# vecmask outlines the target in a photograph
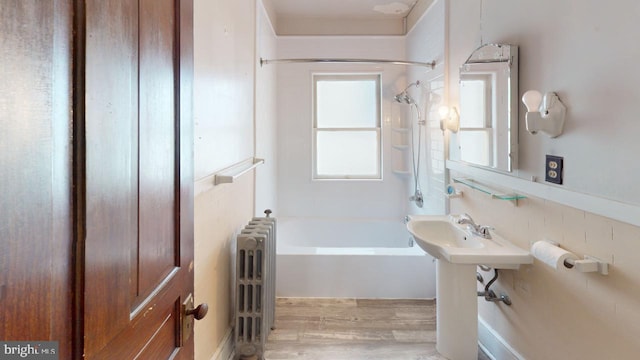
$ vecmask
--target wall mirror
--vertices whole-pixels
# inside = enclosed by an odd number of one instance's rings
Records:
[[[504,44],[486,44],[475,50],[460,68],[459,98],[460,114],[460,129],[457,136],[457,153],[458,160],[471,164],[509,173],[517,167],[518,127],[518,47]]]

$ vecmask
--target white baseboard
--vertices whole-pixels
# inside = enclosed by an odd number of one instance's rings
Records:
[[[492,328],[485,322],[482,318],[478,317],[478,337],[479,345],[486,355],[493,360],[527,360],[514,349]]]
[[[232,328],[229,328],[223,339],[221,343],[216,350],[211,359],[212,360],[232,360],[234,355],[233,338],[233,332]]]

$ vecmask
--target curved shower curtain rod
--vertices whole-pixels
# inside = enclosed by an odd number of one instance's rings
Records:
[[[390,60],[368,59],[331,58],[305,58],[283,59],[266,59],[260,58],[260,65],[262,66],[266,64],[281,63],[377,63],[381,64],[404,65],[428,67],[432,70],[436,64],[435,60],[427,63],[423,62]]]

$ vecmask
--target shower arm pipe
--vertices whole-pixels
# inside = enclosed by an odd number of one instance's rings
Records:
[[[341,58],[301,58],[279,59],[266,59],[260,58],[260,65],[262,66],[267,64],[286,63],[360,63],[381,64],[402,65],[417,66],[428,67],[433,70],[436,64],[435,60],[427,63],[423,62],[393,60],[373,59],[363,59]]]

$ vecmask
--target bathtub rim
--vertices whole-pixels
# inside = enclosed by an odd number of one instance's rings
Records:
[[[326,255],[333,256],[417,256],[429,255],[416,245],[399,247],[351,246],[336,247],[332,246],[325,247],[315,246],[291,245],[285,240],[279,240],[276,247],[276,255],[315,255],[322,256]],[[278,227],[280,228],[290,221],[313,221],[326,222],[353,223],[360,224],[373,222],[377,223],[381,222],[390,224],[399,225],[406,231],[402,233],[409,239],[411,235],[406,228],[402,220],[387,218],[355,218],[351,217],[347,218],[341,217],[304,217],[288,216],[278,218]],[[281,229],[277,237],[281,237],[282,231]]]

